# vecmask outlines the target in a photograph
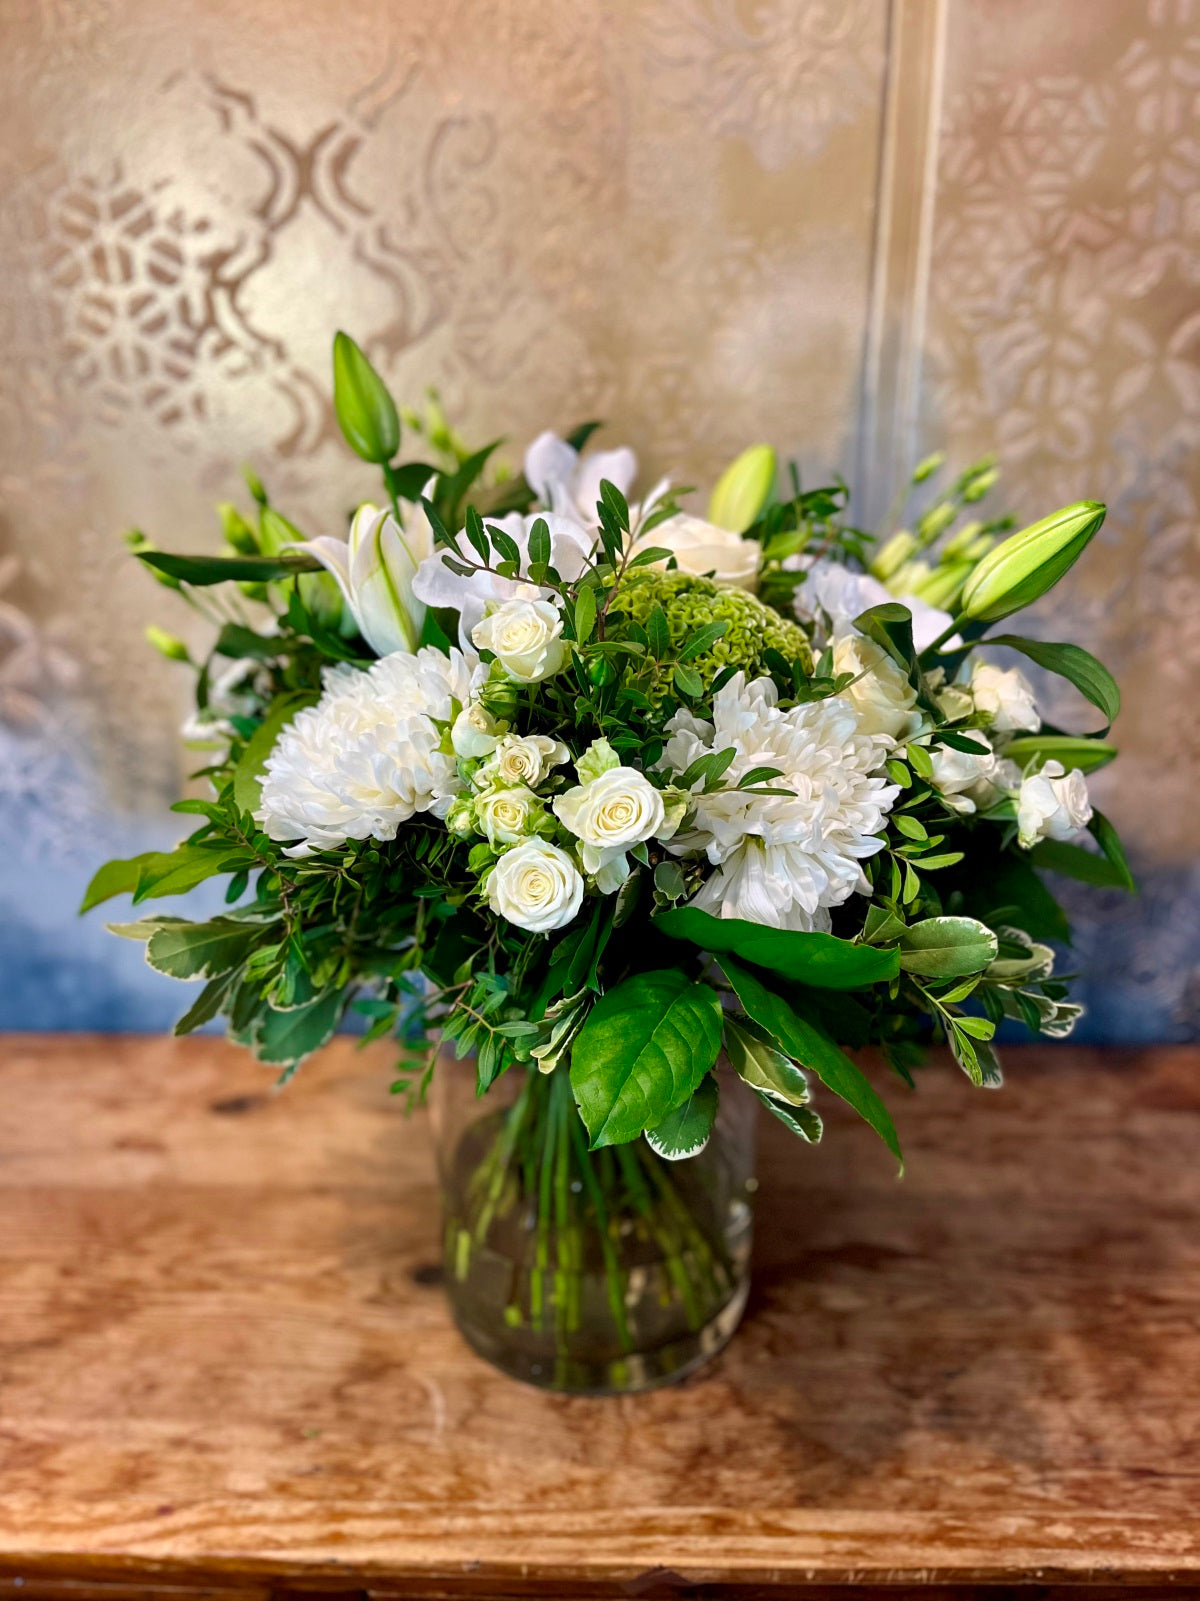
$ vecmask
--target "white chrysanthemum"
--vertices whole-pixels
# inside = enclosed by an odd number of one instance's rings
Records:
[[[900,790],[876,774],[886,760],[890,741],[860,732],[858,712],[847,699],[834,697],[780,711],[776,687],[768,678],[747,682],[740,672],[714,698],[712,723],[681,711],[671,720],[663,764],[679,773],[704,752],[733,748],[738,752],[725,776],[728,787],[753,768],[774,767],[784,775],[769,787],[792,791],[786,796],[750,795],[731,787],[695,798],[695,825],[670,843],[675,854],[705,854],[716,869],[693,902],[714,915],[796,930],[829,929],[829,909],[868,887],[860,862],[882,848],[884,819]]]
[[[257,820],[273,840],[300,842],[286,853],[297,857],[336,847],[354,838],[394,839],[398,826],[417,812],[428,811],[442,817],[461,788],[454,755],[442,752],[439,726],[453,715],[455,701],[464,705],[481,674],[478,664],[455,649],[448,656],[431,646],[414,654],[399,652],[383,657],[366,672],[343,666],[325,672],[325,694],[315,706],[302,710],[280,735],[266,765]]]

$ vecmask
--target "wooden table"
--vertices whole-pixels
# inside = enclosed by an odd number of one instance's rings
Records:
[[[676,1597],[904,1594],[933,1583],[953,1597],[1011,1585],[1134,1596],[1200,1588],[1200,1051],[1013,1050],[1003,1093],[975,1091],[956,1070],[931,1069],[916,1095],[891,1091],[910,1164],[903,1182],[869,1132],[834,1110],[825,1145],[814,1151],[764,1126],[755,1288],[744,1327],[724,1356],[683,1386],[616,1402],[548,1397],[498,1376],[467,1351],[449,1321],[437,1279],[437,1199],[422,1116],[407,1123],[388,1094],[389,1056],[336,1044],[276,1097],[264,1070],[221,1042],[9,1036],[0,1048],[0,1596],[130,1596]]]

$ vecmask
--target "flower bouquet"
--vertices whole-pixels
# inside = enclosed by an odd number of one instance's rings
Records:
[[[534,440],[517,474],[460,442],[437,407],[405,419],[415,459],[400,460],[401,416],[379,377],[353,340],[335,339],[334,409],[348,444],[381,472],[385,504],[359,506],[345,536],[305,537],[248,474],[254,520],[223,506],[224,555],[177,555],[130,534],[136,557],[218,629],[203,661],[158,628],[151,642],[197,671],[189,741],[205,749],[204,793],[176,804],[198,826],[175,850],[106,864],[89,887],[85,908],[125,891],[138,903],[227,877],[226,911],[199,921],[157,914],[115,930],[143,942],[152,967],[201,986],[177,1033],[223,1016],[230,1036],[287,1077],[354,1012],[370,1040],[395,1035],[402,1051],[395,1087],[414,1103],[433,1085],[443,1192],[446,1279],[457,1322],[476,1349],[521,1378],[576,1391],[635,1389],[685,1372],[729,1338],[745,1301],[752,1208],[754,1115],[759,1104],[807,1143],[822,1138],[821,1097],[840,1096],[900,1159],[897,1130],[858,1048],[910,1086],[928,1043],[943,1040],[974,1085],[1001,1082],[992,1036],[1004,1018],[1059,1038],[1077,1018],[1051,944],[1069,932],[1041,871],[1133,887],[1115,830],[1089,802],[1085,775],[1116,754],[1104,737],[1043,725],[1024,674],[986,654],[1000,645],[1069,680],[1112,722],[1119,694],[1107,671],[1080,647],[990,631],[1062,578],[1103,522],[1104,507],[1084,501],[1016,533],[975,513],[997,473],[984,461],[935,496],[936,457],[913,474],[927,505],[909,528],[878,538],[851,524],[844,485],[804,490],[793,467],[780,490],[773,451],[753,446],[721,475],[701,520],[666,481],[635,501],[632,451],[587,451],[592,425]]]

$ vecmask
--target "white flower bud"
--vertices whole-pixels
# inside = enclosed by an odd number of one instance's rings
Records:
[[[478,700],[467,703],[457,716],[451,730],[451,742],[456,755],[465,759],[476,759],[491,755],[498,743],[502,726],[497,720]]]
[[[532,832],[544,813],[542,803],[529,788],[517,787],[493,789],[478,797],[474,804],[474,812],[480,827],[491,844],[515,844]]]

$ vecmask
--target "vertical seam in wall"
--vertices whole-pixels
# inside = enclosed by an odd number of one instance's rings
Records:
[[[938,153],[945,71],[947,0],[890,0],[871,275],[862,374],[858,439],[855,517],[868,526],[878,522],[913,465],[916,448],[936,201]],[[916,193],[905,199],[905,178],[916,176]]]

